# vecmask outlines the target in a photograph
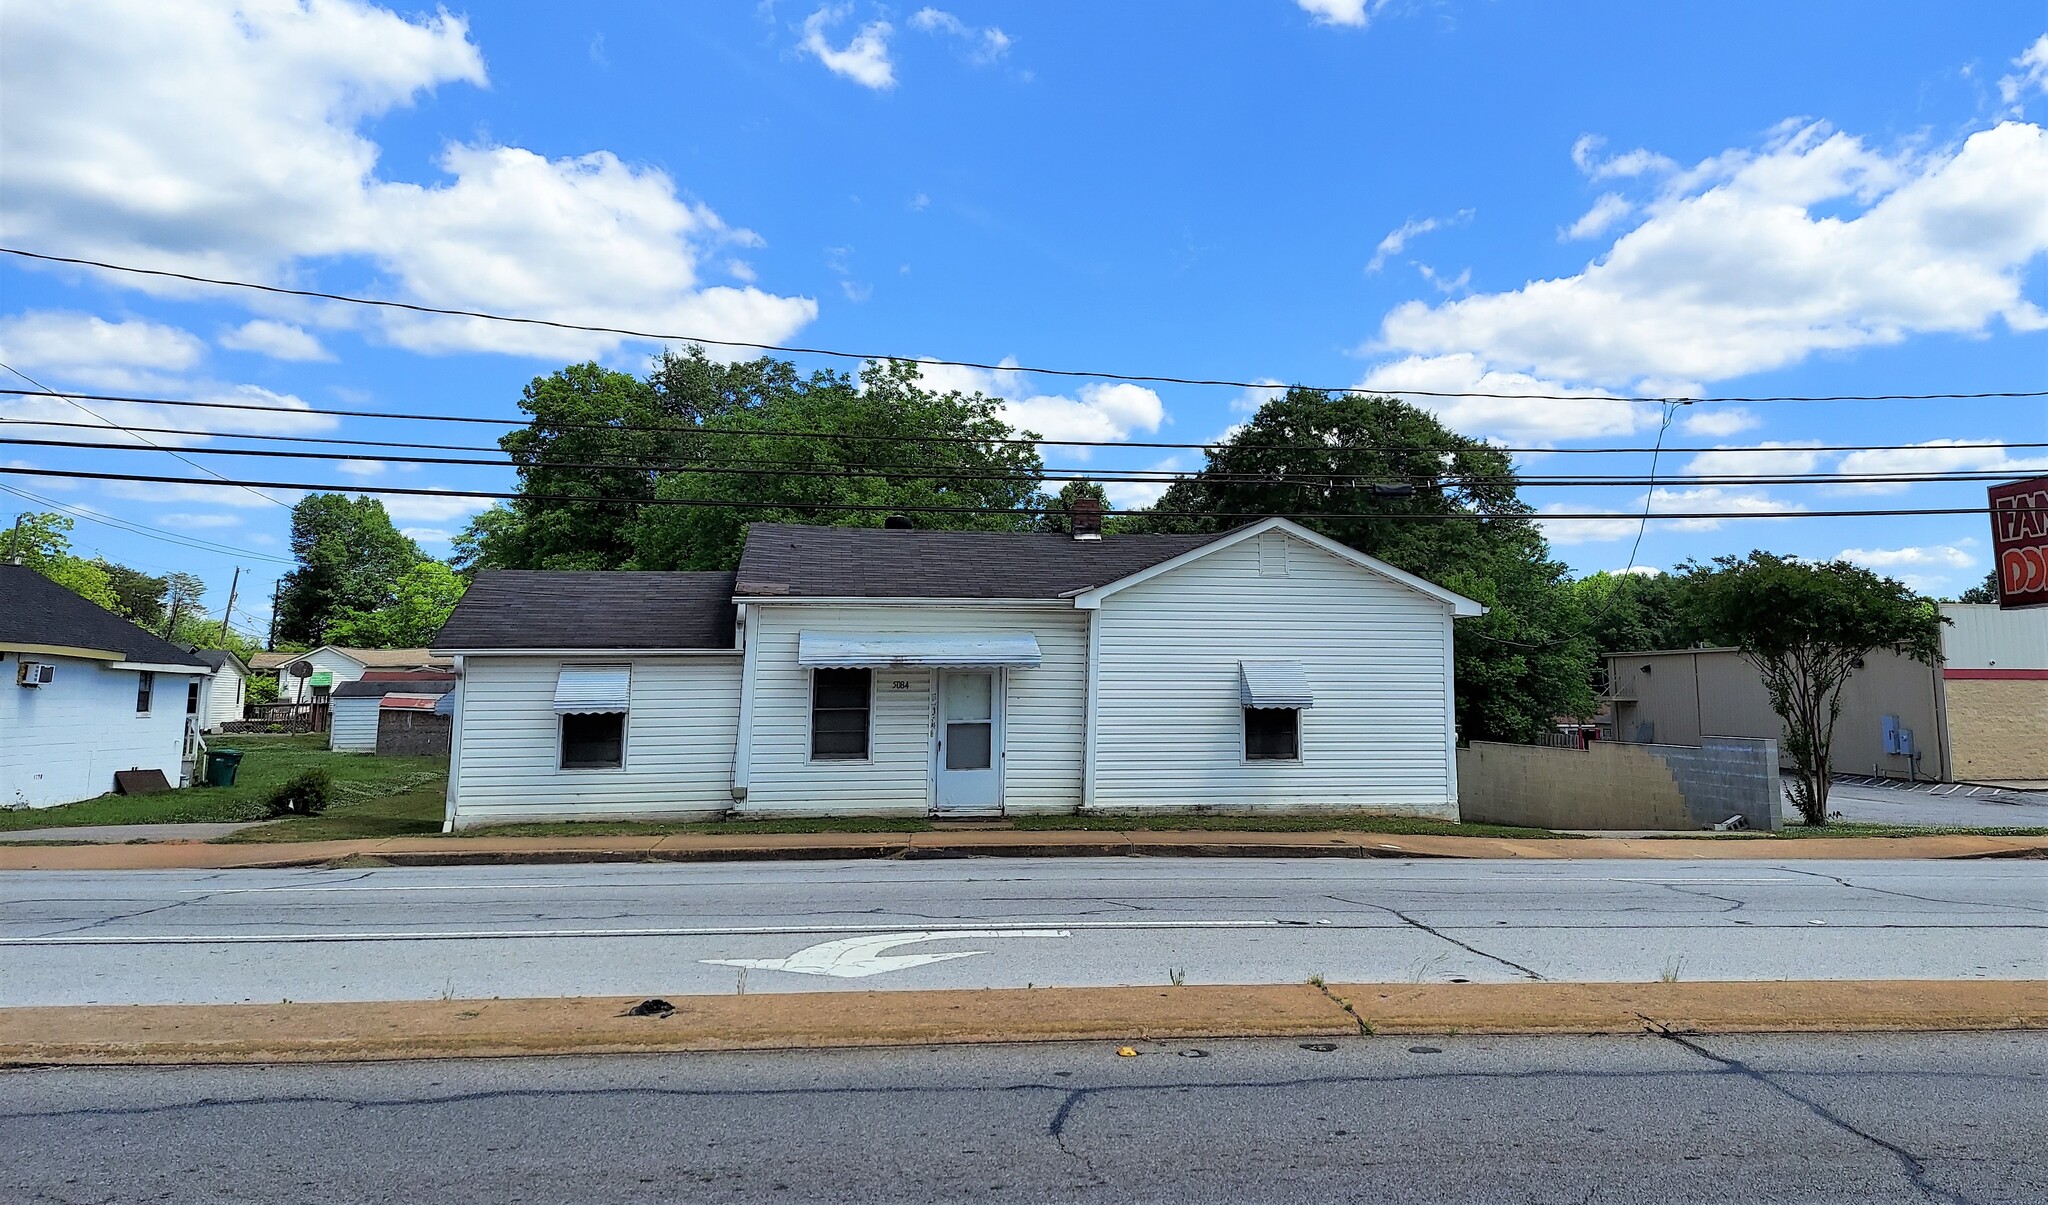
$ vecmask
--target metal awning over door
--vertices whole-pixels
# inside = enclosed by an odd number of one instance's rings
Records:
[[[1293,709],[1312,707],[1313,695],[1301,662],[1293,659],[1240,660],[1240,689],[1242,706],[1263,709]]]
[[[935,667],[1010,668],[1034,668],[1040,665],[1040,650],[1035,637],[1027,633],[928,634],[856,634],[803,631],[799,633],[798,664],[807,668],[926,668]]]
[[[554,699],[554,711],[559,714],[596,713],[615,713],[629,711],[630,669],[624,666],[604,667],[565,667],[560,672]]]

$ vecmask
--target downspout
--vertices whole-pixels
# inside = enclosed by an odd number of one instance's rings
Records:
[[[453,691],[455,698],[451,720],[451,744],[448,783],[445,800],[443,833],[453,832],[458,805],[458,788],[462,750],[462,733],[466,718],[463,696],[466,680],[464,656],[458,654],[453,659],[456,679]]]
[[[755,624],[746,603],[737,603],[736,636],[742,655],[742,676],[740,685],[739,710],[731,778],[730,794],[735,806],[734,811],[747,800],[750,778],[751,740],[756,664]]]
[[[1087,653],[1085,669],[1084,710],[1084,740],[1080,810],[1085,812],[1094,806],[1096,778],[1101,609],[1097,608],[1083,609],[1087,620]]]

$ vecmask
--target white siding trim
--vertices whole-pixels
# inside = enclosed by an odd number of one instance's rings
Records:
[[[1084,609],[1096,609],[1110,596],[1272,531],[1282,531],[1352,565],[1379,574],[1404,587],[1449,606],[1457,617],[1475,617],[1486,613],[1486,608],[1477,602],[1332,540],[1286,519],[1272,518],[1242,528],[1159,564],[1105,585],[1073,594],[1074,605]]]
[[[451,723],[450,771],[445,797],[443,833],[452,832],[457,811],[461,775],[457,772],[462,765],[463,749],[462,739],[465,719],[462,698],[465,682],[465,658],[458,654],[453,659],[456,678],[453,688],[454,698],[454,713]]]
[[[1446,615],[1443,620],[1443,680],[1446,685],[1444,703],[1444,723],[1446,738],[1446,759],[1444,768],[1448,799],[1453,809],[1452,820],[1458,820],[1457,739],[1454,655],[1455,625],[1451,616]]]
[[[753,722],[755,667],[755,618],[746,603],[738,603],[737,608],[738,635],[741,643],[742,661],[736,737],[730,784],[730,797],[736,802],[744,801],[748,795]]]
[[[1101,611],[1096,609],[1083,612],[1087,627],[1087,647],[1085,675],[1083,773],[1080,805],[1083,809],[1092,806],[1095,796],[1101,639]]]

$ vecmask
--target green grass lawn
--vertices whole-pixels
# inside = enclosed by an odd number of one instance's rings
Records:
[[[325,734],[287,735],[229,734],[212,738],[211,748],[237,748],[244,753],[234,787],[192,787],[144,796],[109,795],[60,807],[0,811],[0,831],[94,825],[230,822],[264,819],[264,799],[293,776],[314,768],[326,768],[335,782],[333,802],[325,816],[287,820],[244,833],[243,839],[303,840],[334,836],[383,836],[439,832],[448,761],[441,757],[395,758],[327,751]]]

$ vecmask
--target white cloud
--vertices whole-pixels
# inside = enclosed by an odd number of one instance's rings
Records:
[[[1679,424],[1685,432],[1711,437],[1724,437],[1761,426],[1763,420],[1752,411],[1738,406],[1718,406],[1707,408],[1688,408],[1679,420]]]
[[[747,284],[753,284],[757,279],[757,271],[747,261],[737,258],[729,258],[725,264],[725,271],[735,279]]]
[[[141,5],[84,0],[77,4],[10,6],[0,53],[0,154],[9,165],[7,190],[0,194],[0,230],[12,239],[62,253],[267,282],[301,279],[318,265],[353,262],[372,269],[396,299],[444,307],[514,312],[559,321],[779,342],[815,316],[815,301],[745,289],[701,287],[696,268],[706,254],[760,240],[680,195],[668,176],[601,152],[553,160],[516,147],[451,143],[436,158],[443,177],[424,184],[391,180],[379,174],[380,149],[363,127],[445,84],[488,86],[483,61],[463,19],[444,12],[410,20],[361,0],[231,6],[176,0]],[[270,303],[263,316],[327,326],[360,322],[402,346],[429,351],[487,350],[548,359],[607,355],[627,340],[459,319],[363,315],[344,307]],[[120,286],[183,294],[186,286],[116,276]]]
[[[1012,47],[1014,39],[999,27],[991,26],[975,28],[951,13],[926,6],[911,17],[911,26],[923,32],[950,36],[964,43],[966,60],[977,65],[989,65],[1001,60]]]
[[[1731,151],[1674,177],[1647,207],[1648,217],[1579,274],[1437,304],[1405,303],[1384,318],[1377,347],[1413,357],[1472,356],[1487,369],[1621,388],[1648,377],[1708,382],[1792,365],[1817,352],[1895,343],[1919,333],[1984,334],[1997,322],[2016,332],[2048,327],[2048,317],[2024,296],[2025,271],[2048,247],[2048,137],[2039,126],[2011,122],[1976,133],[1952,151],[1886,154],[1817,123],[1780,130],[1761,152]],[[1621,159],[1598,160],[1582,140],[1579,156],[1595,174],[1622,174]],[[1628,171],[1649,172],[1657,166],[1630,161]]]
[[[1431,411],[1454,430],[1540,442],[1629,434],[1656,420],[1658,411],[1655,405],[1607,401],[1531,401],[1508,398],[1411,396],[1404,400]],[[1466,352],[1435,356],[1414,356],[1375,367],[1360,380],[1359,388],[1373,390],[1424,390],[1440,393],[1548,394],[1569,397],[1599,397],[1603,391],[1569,387],[1523,373],[1497,371],[1486,366],[1480,357]]]
[[[423,524],[440,524],[460,519],[464,520],[490,506],[493,500],[461,496],[437,496],[433,494],[389,494],[370,489],[363,492],[379,500],[393,521],[412,521]]]
[[[1649,531],[1706,532],[1720,529],[1724,521],[1716,516],[1806,510],[1804,506],[1776,498],[1761,490],[1707,486],[1687,488],[1656,487],[1650,509]],[[1638,493],[1626,503],[1584,504],[1566,502],[1550,503],[1539,507],[1535,517],[1549,542],[1560,545],[1606,542],[1634,538],[1641,525],[1646,496]],[[1544,518],[1564,514],[1584,514],[1606,510],[1617,512],[1613,518],[1577,519]],[[1657,516],[1676,513],[1701,516],[1681,519],[1661,519]]]
[[[1172,483],[1165,479],[1106,481],[1101,483],[1111,509],[1140,509],[1154,504]],[[1170,456],[1151,465],[1144,471],[1159,473],[1178,473],[1187,471],[1188,465],[1180,456]]]
[[[1640,518],[1561,519],[1545,520],[1543,514],[1584,514],[1593,509],[1584,505],[1560,502],[1547,504],[1539,508],[1537,522],[1549,543],[1562,546],[1590,543],[1602,543],[1634,538],[1641,524]]]
[[[2002,447],[1968,446],[1988,442],[1937,438],[1908,448],[1871,450],[1848,453],[1838,464],[1837,472],[1848,476],[1886,474],[1928,474],[1970,472],[2009,473],[2018,474],[2048,471],[2048,457],[2037,450],[2015,457]],[[1845,492],[1883,494],[1904,492],[1912,483],[1900,482],[1845,483],[1837,488]]]
[[[154,522],[173,529],[212,529],[236,526],[243,521],[241,517],[229,514],[190,512],[175,512],[154,516]]]
[[[1072,396],[1037,393],[1026,372],[1010,367],[990,371],[919,361],[919,370],[924,386],[937,392],[979,393],[1000,402],[1003,419],[1018,430],[1032,431],[1049,440],[1123,441],[1136,434],[1156,432],[1166,418],[1163,402],[1155,391],[1134,384],[1089,382],[1080,386]],[[1078,460],[1087,457],[1082,448],[1070,451]]]
[[[296,325],[265,319],[256,319],[222,335],[219,341],[222,347],[264,355],[274,359],[290,361],[330,361],[335,358],[321,343],[317,337]]]
[[[1572,161],[1589,179],[1600,180],[1627,179],[1668,173],[1677,170],[1677,164],[1669,158],[1641,148],[1603,159],[1598,156],[1606,141],[1598,135],[1586,134],[1574,142],[1571,152]]]
[[[803,21],[801,47],[833,73],[872,89],[885,90],[894,88],[896,81],[887,45],[894,28],[886,20],[863,24],[846,47],[834,48],[826,38],[826,29],[844,19],[851,12],[851,5],[825,5],[812,13]]]
[[[333,470],[351,476],[368,478],[382,475],[387,467],[383,461],[360,459],[347,459],[334,463]]]
[[[1299,7],[1313,17],[1318,24],[1363,28],[1372,16],[1385,7],[1389,0],[1295,0]]]
[[[1819,464],[1823,454],[1815,450],[1820,440],[1791,442],[1765,441],[1754,447],[1728,453],[1706,453],[1694,456],[1683,468],[1682,474],[1690,476],[1771,475],[1793,475],[1813,473]]]
[[[1943,545],[1923,547],[1914,546],[1892,549],[1871,549],[1847,548],[1837,554],[1836,558],[1873,569],[1885,569],[1903,567],[1934,567],[1964,569],[1971,567],[1977,562],[1972,554],[1960,547]]]
[[[1594,238],[1604,233],[1635,210],[1633,203],[1617,193],[1606,193],[1597,199],[1591,208],[1562,233],[1562,239],[1579,240]]]
[[[1232,413],[1243,414],[1254,414],[1266,404],[1285,396],[1286,388],[1285,383],[1273,378],[1261,378],[1254,386],[1242,390],[1230,400],[1229,408]]]
[[[110,321],[91,315],[66,311],[29,311],[0,320],[0,357],[29,373],[45,372],[63,382],[95,388],[126,389],[161,384],[167,376],[195,367],[206,353],[201,339],[179,328],[138,319]]]
[[[2011,62],[2020,70],[1998,80],[2001,98],[2011,113],[2019,112],[2029,93],[2048,93],[2048,34],[2043,34]]]
[[[290,506],[303,491],[271,489],[256,491],[238,486],[157,482],[136,482],[114,481],[104,483],[105,492],[112,496],[133,500],[160,503],[187,503],[269,509],[274,502]],[[199,475],[199,471],[165,459],[166,470],[190,475]]]
[[[1388,259],[1401,253],[1412,240],[1424,234],[1450,226],[1460,225],[1470,220],[1474,211],[1468,208],[1445,218],[1432,217],[1409,220],[1383,237],[1365,268],[1367,273],[1375,273],[1381,270]]]
[[[335,429],[340,420],[332,416],[306,413],[307,404],[297,397],[247,385],[229,386],[173,382],[167,390],[199,402],[230,403],[249,409],[205,409],[104,401],[76,404],[59,397],[21,396],[0,398],[0,420],[6,420],[17,433],[57,439],[95,440],[113,445],[182,447],[209,442],[213,431],[245,431],[260,434],[306,434]],[[126,427],[183,429],[199,434],[175,435],[153,430],[145,436],[128,434]],[[34,426],[40,422],[85,423],[82,427]]]
[[[422,544],[433,543],[450,544],[458,533],[446,529],[426,527],[405,527],[400,529],[400,533]]]

